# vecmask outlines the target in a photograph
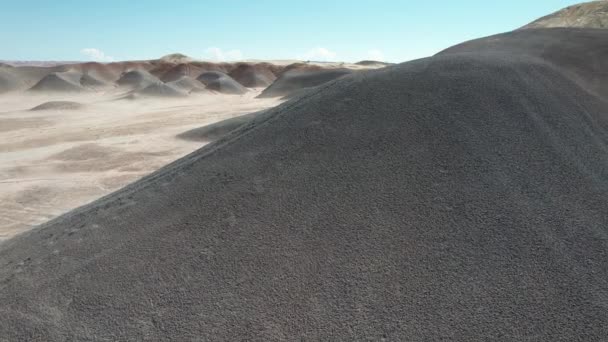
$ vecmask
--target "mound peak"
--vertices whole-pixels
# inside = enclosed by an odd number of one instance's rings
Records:
[[[570,6],[547,16],[541,18],[523,27],[522,29],[545,28],[565,27],[580,28],[600,28],[604,29],[608,28],[608,0],[602,0],[600,1],[593,1]]]
[[[174,54],[169,54],[162,57],[159,59],[165,62],[174,63],[186,63],[194,61],[194,59],[186,55],[179,53],[172,53]]]
[[[387,66],[392,64],[390,63],[380,61],[372,60],[363,60],[355,63],[356,65],[367,66]]]

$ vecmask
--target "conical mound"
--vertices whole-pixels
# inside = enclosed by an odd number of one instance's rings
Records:
[[[13,67],[0,66],[0,94],[3,93],[20,89],[22,82],[17,75],[15,75]]]
[[[79,72],[67,71],[69,72],[57,72],[51,73],[43,77],[40,81],[30,88],[30,91],[47,92],[79,92],[87,90],[79,83],[82,76]]]
[[[266,63],[259,63],[255,64],[249,63],[238,63],[235,67],[229,74],[231,77],[242,85],[249,88],[266,87],[270,85],[276,78],[276,77],[272,70],[273,65]]]
[[[56,110],[75,110],[80,109],[84,107],[84,105],[80,103],[71,101],[49,101],[36,106],[30,109],[32,111]]]
[[[189,76],[181,76],[183,77],[171,82],[166,83],[177,89],[179,89],[185,92],[200,91],[204,91],[205,86],[200,82],[193,78]]]
[[[246,93],[248,90],[228,75],[222,72],[217,71],[203,72],[197,79],[200,82],[205,85],[206,89],[215,91],[220,93],[237,95]]]
[[[135,91],[139,94],[149,96],[168,97],[182,97],[187,96],[187,92],[186,92],[171,85],[160,82],[148,86],[140,90]]]
[[[123,73],[116,83],[120,86],[129,87],[137,89],[142,89],[154,84],[161,83],[159,79],[148,72],[144,70],[140,69],[132,70],[127,72]]]
[[[608,122],[606,101],[584,89],[556,65],[524,53],[451,53],[374,71],[349,75],[271,110],[223,138],[116,193],[0,245],[0,335],[8,340],[314,340],[381,341],[498,340],[595,341],[608,339],[608,238]]]
[[[304,89],[315,87],[336,79],[351,73],[353,71],[346,69],[329,69],[313,70],[294,68],[283,73],[268,87],[260,94],[260,97],[276,97],[289,96]]]

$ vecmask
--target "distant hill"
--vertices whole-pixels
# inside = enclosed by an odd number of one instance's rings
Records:
[[[554,13],[541,18],[523,27],[522,29],[547,28],[562,27],[587,28],[608,28],[608,0],[588,2],[570,6]]]

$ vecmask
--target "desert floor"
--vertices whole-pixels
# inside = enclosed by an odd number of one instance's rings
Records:
[[[117,100],[111,96],[101,97],[97,94],[75,95],[38,95],[6,94],[0,96],[0,240],[6,239],[66,212],[116,190],[201,147],[204,143],[187,141],[176,138],[178,134],[190,129],[276,105],[279,101],[275,99],[255,99],[260,91],[252,91],[242,96],[203,94],[182,99],[157,99]],[[33,107],[49,101],[73,101],[83,104],[83,108],[73,109],[29,110]]]

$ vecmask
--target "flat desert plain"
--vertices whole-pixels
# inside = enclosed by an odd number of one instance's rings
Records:
[[[9,238],[34,226],[116,190],[201,147],[205,142],[186,141],[177,137],[180,133],[212,123],[274,106],[281,101],[276,98],[255,99],[261,90],[252,90],[243,95],[201,94],[180,98],[118,99],[110,94],[104,97],[97,94],[49,94],[39,95],[11,93],[0,95],[0,241]]]

